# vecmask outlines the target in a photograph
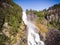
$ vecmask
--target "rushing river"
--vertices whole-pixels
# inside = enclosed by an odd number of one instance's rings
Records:
[[[27,37],[27,41],[28,45],[45,45],[43,41],[40,40],[40,37],[38,33],[35,25],[33,24],[32,23],[32,22],[28,20],[28,19],[25,12],[23,12],[23,14],[22,18],[25,24],[26,26],[27,24],[27,33],[28,33]]]

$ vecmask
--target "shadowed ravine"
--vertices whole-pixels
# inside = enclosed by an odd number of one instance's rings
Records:
[[[25,12],[23,12],[23,14],[22,18],[25,24],[26,26],[27,24],[27,30],[28,34],[27,37],[27,41],[28,45],[45,45],[43,41],[40,40],[40,37],[34,24],[32,24],[30,20],[27,20],[27,17]]]

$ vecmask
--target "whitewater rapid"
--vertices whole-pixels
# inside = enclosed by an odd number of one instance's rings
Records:
[[[30,22],[32,21],[29,21],[27,17],[25,12],[23,12],[23,14],[22,18],[25,24],[26,26],[27,24],[27,33],[28,33],[27,37],[27,41],[28,45],[44,45],[44,42],[40,40],[40,37],[38,33],[35,25]]]

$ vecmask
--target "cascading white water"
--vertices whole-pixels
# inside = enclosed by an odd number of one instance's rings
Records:
[[[27,41],[28,45],[44,45],[44,42],[40,40],[40,37],[34,24],[31,23],[31,21],[27,20],[27,17],[25,12],[23,12],[23,14],[22,18],[25,24],[26,26],[27,24],[27,30],[28,34],[27,37]]]

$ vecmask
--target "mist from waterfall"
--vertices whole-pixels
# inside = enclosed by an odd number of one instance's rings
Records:
[[[35,25],[33,24],[32,23],[30,20],[29,21],[25,12],[23,12],[23,14],[22,18],[25,24],[26,26],[27,24],[27,41],[28,45],[45,45],[43,41],[40,40],[40,37],[38,33]]]

